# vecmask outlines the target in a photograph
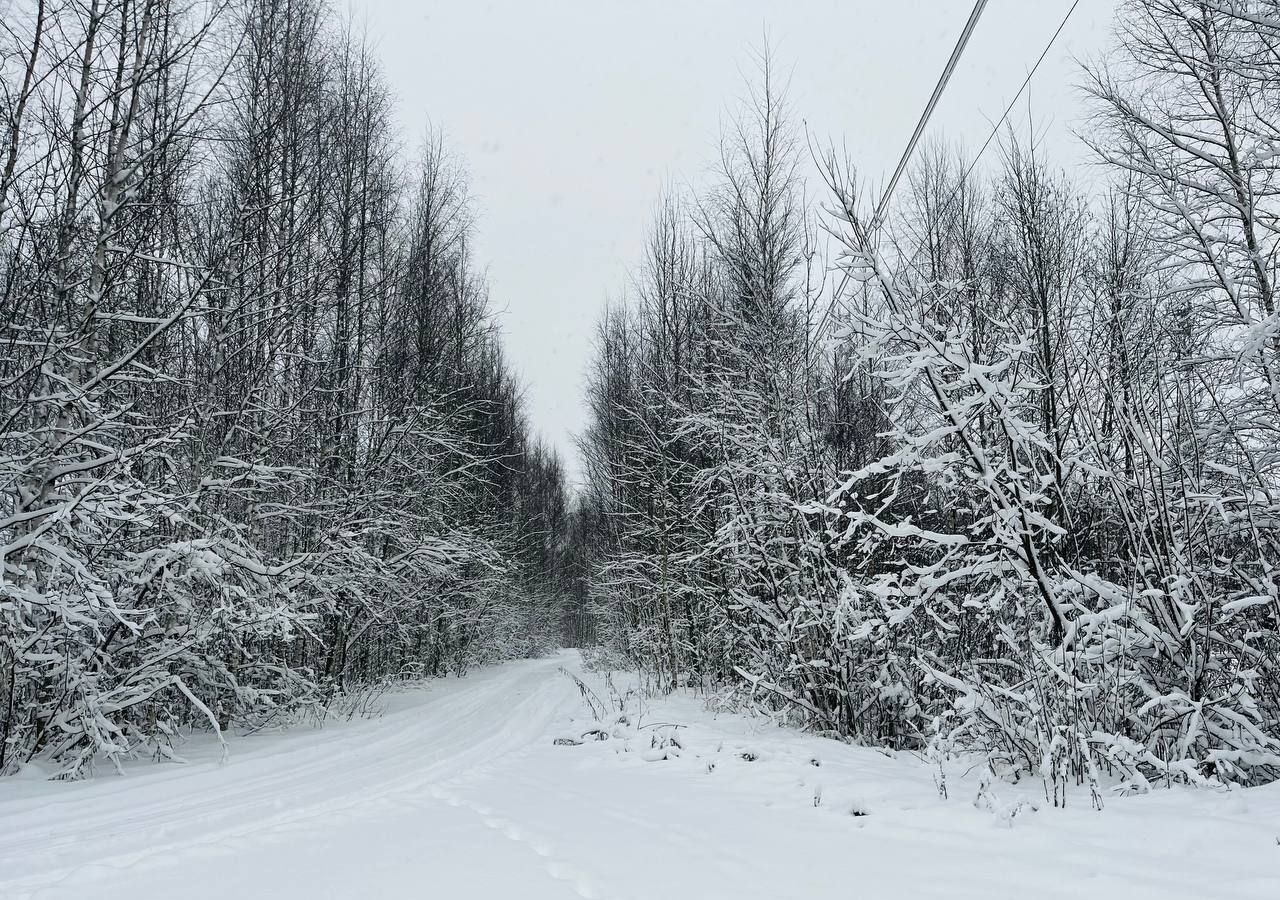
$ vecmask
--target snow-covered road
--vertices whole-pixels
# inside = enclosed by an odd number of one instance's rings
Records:
[[[107,775],[86,783],[59,785],[42,782],[0,785],[0,897],[149,897],[172,894],[190,897],[293,897],[432,896],[436,887],[460,885],[471,896],[563,897],[573,895],[547,875],[548,862],[487,826],[487,818],[456,800],[449,786],[517,762],[576,695],[554,659],[496,667],[459,681],[443,682],[378,720],[239,741],[224,766],[210,760],[185,767],[142,767],[123,779]]]
[[[1023,898],[1280,898],[1280,792],[1273,788],[1217,794],[1176,790],[1139,798],[1116,798],[1099,814],[1081,797],[1068,810],[1032,809],[1037,788],[999,788],[975,807],[976,779],[953,775],[945,801],[923,763],[791,733],[740,716],[713,717],[687,696],[650,705],[627,739],[554,747],[553,737],[591,725],[575,684],[559,670],[578,666],[576,654],[556,658],[509,664],[394,696],[380,719],[239,739],[224,766],[200,747],[190,766],[135,765],[127,775],[62,785],[21,777],[0,782],[0,897],[152,898],[574,898]],[[647,750],[660,734],[679,736],[680,756]]]

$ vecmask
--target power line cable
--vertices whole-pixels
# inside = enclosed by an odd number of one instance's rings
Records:
[[[1081,0],[1073,0],[1062,20],[1024,79],[1019,88],[999,119],[995,123],[978,152],[971,161],[944,203],[939,206],[935,215],[939,217],[945,215],[968,183],[969,178],[976,166],[1030,83],[1036,72],[1052,48]],[[918,247],[908,260],[908,265],[915,267],[915,261],[920,251]]]
[[[1080,0],[1074,0],[1041,54],[1024,79],[1017,92],[991,130],[979,151],[971,161],[946,203],[940,209],[940,213],[944,212],[967,181],[976,165],[1025,91],[1040,65],[1044,60],[1065,27],[1071,16],[1079,4]]]
[[[947,211],[967,182],[977,164],[1025,91],[1040,66],[1054,45],[1079,4],[1080,0],[1073,0],[1062,20],[1024,79],[1016,93],[992,128],[981,148],[971,161],[947,200],[939,209],[939,216]],[[889,198],[902,172],[930,114],[959,56],[958,52],[953,52],[952,57],[917,128],[879,205],[871,224],[873,228],[878,225]],[[985,2],[981,2],[976,5],[956,50],[962,52],[964,43],[981,13]],[[828,308],[820,324],[820,330],[824,327],[832,309]]]
[[[977,0],[961,33],[944,69],[903,153],[876,210],[872,223],[873,228],[879,223],[894,190],[932,114],[944,91],[987,4],[987,0]]]

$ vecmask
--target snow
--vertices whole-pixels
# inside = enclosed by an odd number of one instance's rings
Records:
[[[1084,794],[1071,795],[1067,809],[1049,808],[1039,785],[996,782],[983,792],[981,773],[954,766],[946,772],[947,799],[940,796],[936,769],[907,754],[892,755],[781,729],[760,718],[709,711],[702,698],[685,695],[642,701],[633,693],[620,714],[613,699],[628,692],[625,676],[615,675],[616,693],[567,651],[554,658],[507,664],[390,696],[381,718],[230,739],[230,758],[220,764],[217,742],[195,739],[183,749],[189,765],[134,763],[126,772],[75,783],[47,782],[38,767],[0,782],[0,898],[273,897],[596,898],[1075,898],[1276,898],[1280,896],[1280,786],[1218,792],[1180,788],[1134,797],[1109,797],[1099,813]],[[577,675],[608,708],[597,722],[562,667]]]

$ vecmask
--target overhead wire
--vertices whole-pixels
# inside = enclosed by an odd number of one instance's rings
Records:
[[[978,152],[971,161],[947,201],[939,210],[939,214],[944,213],[967,181],[979,161],[1025,91],[1040,65],[1045,59],[1079,4],[1080,0],[1074,0],[1038,58],[1027,74],[1016,93],[992,128]]]
[[[871,229],[878,227],[889,200],[933,111],[986,4],[985,0],[980,0],[976,4],[926,107],[871,220]],[[939,209],[939,214],[945,213],[967,183],[972,172],[1021,97],[1079,5],[1080,0],[1073,0],[1059,24],[1002,114],[994,124],[978,152],[971,161],[946,201]],[[830,307],[823,317],[820,327],[824,327],[831,312]]]
[[[987,0],[977,0],[910,138],[876,209],[872,222],[873,228],[879,223],[895,188],[902,175],[925,128],[963,54],[969,40],[976,27],[987,4]]]

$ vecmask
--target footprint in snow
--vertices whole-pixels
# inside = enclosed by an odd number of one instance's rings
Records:
[[[502,834],[514,842],[525,844],[538,856],[546,860],[545,869],[552,878],[569,883],[577,895],[588,900],[599,900],[602,896],[588,877],[575,868],[555,859],[552,848],[543,842],[528,836],[515,824],[495,815],[490,807],[472,803],[449,791],[434,785],[429,791],[432,797],[453,807],[467,808],[479,816],[483,825]]]
[[[590,900],[595,900],[598,896],[589,880],[573,870],[558,863],[549,863],[546,870],[553,878],[571,883],[578,896]]]

